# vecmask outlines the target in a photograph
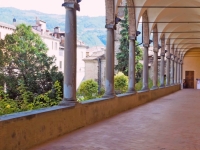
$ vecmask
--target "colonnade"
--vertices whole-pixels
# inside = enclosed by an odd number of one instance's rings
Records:
[[[80,9],[79,5],[76,1],[70,0],[65,0],[64,6],[66,10],[65,33],[65,37],[64,70],[64,95],[60,105],[75,105],[77,101],[76,100],[76,40],[77,36],[76,29],[76,11]],[[170,39],[168,39],[165,45],[165,35],[163,34],[161,40],[161,44],[160,77],[160,88],[164,88],[166,86],[171,86],[175,84],[180,84],[182,81],[182,58],[178,52],[178,48],[174,53],[174,45],[170,46]],[[105,89],[105,93],[103,97],[107,98],[111,98],[115,96],[114,85],[114,59],[115,55],[114,50],[114,31],[116,28],[116,19],[113,1],[106,1],[106,24],[105,26],[107,30],[106,60],[106,66]],[[135,49],[136,47],[135,42],[137,34],[136,33],[136,24],[133,9],[129,9],[129,13],[132,14],[129,18],[129,23],[133,28],[129,28],[129,78],[128,89],[127,93],[135,94]],[[149,40],[149,31],[148,18],[147,11],[145,11],[142,17],[144,22],[143,25],[143,45],[144,49],[143,54],[143,73],[142,77],[143,83],[142,91],[144,92],[149,90],[148,82],[149,76],[148,74],[149,70],[149,61],[148,57],[149,45],[150,45]],[[158,56],[159,48],[158,39],[157,25],[155,25],[153,30],[154,34],[153,46],[154,56],[153,62],[154,68],[153,86],[152,90],[159,88],[158,83]],[[166,58],[166,85],[164,81],[165,73],[165,60]],[[165,58],[165,47],[167,48],[167,53]]]

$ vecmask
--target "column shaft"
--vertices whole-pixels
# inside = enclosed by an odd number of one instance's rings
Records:
[[[180,82],[182,85],[183,80],[182,76],[183,78],[183,63],[181,61],[180,66]]]
[[[177,84],[181,83],[180,82],[180,67],[179,60],[177,60]]]
[[[61,101],[60,105],[74,105],[76,102],[76,42],[76,10],[75,8],[66,6],[65,28],[65,40],[64,59],[64,90],[63,97],[63,101]],[[70,4],[71,6],[75,6],[71,3]],[[63,6],[65,6],[64,3]]]
[[[106,74],[105,89],[105,93],[103,97],[113,97],[114,95],[114,31],[113,27],[108,27],[107,30],[107,37],[106,54]]]
[[[161,54],[161,58],[160,67],[160,87],[164,87],[165,86],[164,82],[164,78],[165,64],[165,59],[164,61],[165,54]]]
[[[129,76],[128,91],[128,93],[134,93],[135,91],[135,47],[136,49],[135,44],[135,39],[130,39],[129,42],[129,73],[128,71]]]
[[[170,56],[167,57],[166,71],[166,86],[169,86],[170,84]]]
[[[170,76],[171,80],[170,85],[174,85],[174,60],[175,59],[171,58],[171,65],[170,69],[171,67],[170,71],[171,69],[170,73],[171,77]]]
[[[149,90],[148,81],[148,49],[149,47],[148,46],[144,46],[143,57],[143,86],[142,91],[145,91]]]
[[[153,83],[153,88],[151,89],[157,89],[158,87],[158,52],[156,51],[154,51],[154,58],[153,62],[154,68]]]
[[[175,58],[174,63],[174,84],[177,84],[177,58]]]

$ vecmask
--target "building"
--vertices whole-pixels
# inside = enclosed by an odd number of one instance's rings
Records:
[[[105,86],[105,72],[106,64],[105,53],[105,49],[101,48],[99,49],[101,50],[94,48],[87,49],[87,54],[91,53],[89,54],[91,55],[87,55],[87,57],[82,60],[85,62],[85,76],[84,80],[87,80],[92,79],[96,81],[100,87]]]
[[[77,75],[76,86],[76,90],[79,87],[80,83],[84,80],[85,74],[85,62],[83,60],[88,54],[87,52],[89,47],[82,42],[83,41],[77,40],[77,49],[76,62],[77,64],[76,69]],[[60,27],[55,27],[53,32],[49,34],[53,37],[57,39],[59,39],[60,43],[59,42],[60,46],[59,51],[57,58],[59,69],[60,71],[64,72],[64,48],[65,32],[60,30]]]
[[[6,35],[7,34],[11,34],[15,31],[16,27],[13,25],[8,24],[6,23],[0,22],[0,39],[4,39]]]

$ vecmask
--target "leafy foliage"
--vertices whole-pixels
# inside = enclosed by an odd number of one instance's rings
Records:
[[[53,89],[43,94],[38,95],[34,95],[32,92],[28,91],[27,92],[27,87],[25,87],[23,83],[21,83],[17,90],[20,93],[18,99],[10,99],[8,95],[4,92],[3,87],[0,87],[0,115],[3,115],[18,112],[36,109],[40,108],[49,107],[56,105],[60,102],[62,98],[61,95],[61,87],[59,82],[57,80],[54,84]]]
[[[98,83],[93,80],[87,80],[83,82],[80,84],[77,94],[78,100],[78,101],[82,101],[96,98],[98,97]]]
[[[136,91],[140,91],[142,89],[143,83],[142,85],[142,80],[141,80],[137,83],[136,83],[135,87]],[[151,78],[148,79],[148,84],[150,90],[153,86],[153,82]],[[158,79],[158,84],[160,84],[159,81]]]
[[[123,93],[127,92],[128,88],[128,77],[121,72],[119,72],[116,76],[115,74],[114,81],[114,85],[116,93]]]
[[[20,83],[18,82],[22,82],[27,89],[25,90],[35,93],[40,94],[45,93],[51,89],[55,81],[58,80],[61,84],[63,80],[63,74],[57,71],[58,68],[55,65],[55,57],[48,57],[46,53],[47,51],[47,47],[42,40],[39,35],[32,32],[32,26],[27,26],[24,24],[20,24],[22,25],[17,26],[16,31],[10,35],[6,35],[5,39],[0,41],[0,51],[1,55],[0,60],[3,60],[3,64],[2,64],[0,69],[0,73],[3,77],[6,84],[7,90],[9,97],[14,99],[19,96],[20,93],[17,89]]]
[[[128,16],[128,12],[127,5],[124,10],[124,20],[121,21],[121,25],[122,29],[120,32],[121,36],[120,43],[120,48],[119,46],[120,52],[116,55],[118,62],[118,63],[115,67],[115,69],[122,72],[126,75],[128,75],[129,53],[129,29]],[[142,65],[139,61],[142,57],[142,50],[137,46],[135,52],[136,58],[136,81],[139,81],[140,77],[141,79],[142,69]],[[137,42],[136,41],[136,46],[137,44]]]

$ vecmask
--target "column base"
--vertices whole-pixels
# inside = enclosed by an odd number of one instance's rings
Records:
[[[160,88],[165,88],[165,85],[160,85],[159,89]]]
[[[168,84],[170,85],[165,85],[165,87],[170,87],[172,85]]]
[[[131,89],[126,92],[128,94],[136,94],[137,92],[135,90]]]
[[[106,94],[106,93],[101,97],[104,98],[114,98],[115,96],[115,94]]]
[[[59,106],[75,106],[78,102],[77,101],[73,99],[69,99],[63,98],[63,99],[59,104]]]
[[[139,91],[144,92],[150,91],[149,90],[149,88],[148,87],[144,87]]]
[[[153,90],[159,89],[159,87],[158,86],[154,86],[150,89]]]

